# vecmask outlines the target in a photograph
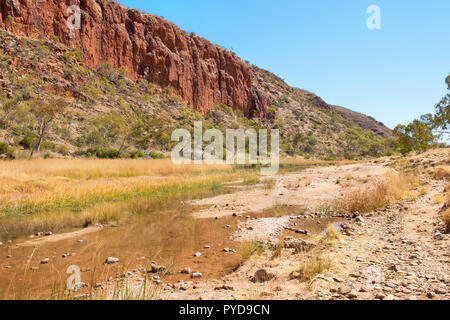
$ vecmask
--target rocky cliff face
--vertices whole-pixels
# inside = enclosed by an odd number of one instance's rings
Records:
[[[253,75],[250,66],[232,53],[209,42],[205,39],[186,33],[173,24],[161,18],[125,8],[114,2],[105,0],[0,0],[0,27],[6,31],[35,38],[57,36],[60,42],[80,49],[84,55],[84,62],[93,67],[105,62],[111,63],[113,67],[126,69],[130,78],[144,77],[149,81],[157,84],[163,88],[170,87],[172,94],[179,96],[182,101],[200,111],[204,112],[219,104],[225,104],[242,111],[248,116],[264,117],[271,101],[264,92],[252,86]],[[80,28],[71,32],[66,21],[76,24],[75,11],[67,9],[74,5],[80,8]]]

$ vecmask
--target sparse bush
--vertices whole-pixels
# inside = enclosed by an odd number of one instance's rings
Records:
[[[38,138],[36,135],[32,134],[29,134],[22,138],[23,139],[19,142],[19,146],[20,145],[26,149],[32,149],[36,142],[37,142]]]
[[[0,154],[4,154],[8,151],[9,147],[10,146],[6,143],[0,142]]]
[[[57,145],[56,151],[61,154],[61,155],[66,156],[70,153],[69,152],[68,148],[64,145],[59,145],[58,147]]]
[[[111,148],[98,148],[100,149],[93,148],[89,148],[86,153],[89,156],[95,156],[102,159],[116,159],[120,158],[120,154],[119,150]]]
[[[151,151],[150,150],[149,155],[150,157],[154,159],[165,159],[165,156],[162,154],[157,152]]]
[[[247,241],[242,243],[241,252],[241,263],[245,263],[251,256],[257,253],[259,253],[259,254],[263,252],[263,245],[261,242],[257,241]]]
[[[5,155],[6,157],[10,159],[14,159],[15,158],[14,154],[15,148],[10,146],[6,143],[0,142],[0,156]]]
[[[130,152],[130,158],[137,159],[137,158],[141,158],[145,157],[145,153],[142,151],[138,150],[134,150]]]
[[[408,176],[400,173],[395,173],[389,170],[384,177],[384,181],[377,181],[372,185],[364,189],[353,190],[349,192],[341,198],[335,201],[334,206],[335,210],[342,213],[348,213],[352,214],[369,212],[386,206],[390,201],[396,201],[410,197],[419,195],[417,192],[413,193],[412,189],[418,185],[415,177],[411,175]]]
[[[58,36],[54,35],[51,35],[50,38],[51,41],[55,43],[58,43],[59,41],[59,40]]]
[[[450,178],[450,166],[443,166],[435,169],[434,174],[434,178],[438,180],[446,179]]]
[[[352,214],[369,212],[376,209],[381,207],[387,204],[387,189],[386,184],[380,181],[374,184],[373,186],[363,190],[363,189],[354,190],[348,193],[342,198],[337,200],[334,205],[336,211],[344,213]]]
[[[299,270],[293,273],[293,277],[301,281],[308,281],[312,279],[315,275],[320,274],[329,269],[332,265],[331,260],[327,257],[323,258],[320,254],[306,259],[302,262]]]

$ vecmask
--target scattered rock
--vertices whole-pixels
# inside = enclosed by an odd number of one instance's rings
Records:
[[[221,284],[223,285],[220,285],[216,287],[215,286],[215,290],[234,290],[234,287],[230,285],[225,284]]]
[[[114,264],[119,262],[120,261],[119,258],[113,257],[109,257],[105,260],[105,264]]]
[[[315,244],[308,242],[304,240],[291,237],[285,237],[283,241],[283,247],[286,248],[295,249],[295,254],[302,252],[312,250],[310,249],[314,248]]]
[[[269,273],[264,269],[261,269],[257,270],[251,280],[253,281],[251,282],[258,282],[260,283],[272,280],[275,276],[273,274]]]
[[[186,268],[182,270],[181,269],[181,274],[191,274],[191,268]]]
[[[202,276],[202,273],[198,272],[194,272],[191,274],[191,278],[193,279],[197,279],[202,278],[203,274]]]
[[[157,265],[156,263],[152,263],[151,266],[151,268],[150,272],[153,273],[161,273],[165,271],[166,269],[166,267],[165,266]]]

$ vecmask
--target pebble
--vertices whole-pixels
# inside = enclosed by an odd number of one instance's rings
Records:
[[[198,272],[194,272],[191,274],[191,278],[194,279],[202,278],[203,274],[202,276],[202,273]]]
[[[191,274],[191,268],[186,268],[182,270],[181,269],[181,274]]]
[[[114,264],[119,262],[120,261],[119,258],[113,257],[109,257],[105,260],[105,264]]]

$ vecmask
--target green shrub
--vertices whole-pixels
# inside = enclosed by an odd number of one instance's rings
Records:
[[[151,151],[150,150],[149,155],[150,157],[154,159],[165,159],[165,156],[162,154],[157,152]]]
[[[135,159],[139,158],[143,158],[145,155],[146,154],[142,151],[138,150],[134,150],[130,152],[130,158]]]
[[[69,152],[68,148],[64,145],[59,145],[58,147],[57,145],[56,151],[62,155],[66,156],[70,153]]]
[[[77,157],[82,157],[87,155],[87,152],[85,150],[81,149],[77,149],[74,153],[73,155]]]
[[[29,134],[22,138],[22,139],[19,143],[19,145],[23,146],[26,149],[32,149],[35,144],[36,143],[38,139],[36,135],[32,134]]]
[[[44,159],[49,159],[53,158],[52,154],[48,152],[44,155]]]
[[[42,141],[41,148],[45,150],[49,150],[54,151],[56,148],[56,144],[52,142],[46,141],[44,141],[43,143]]]
[[[9,146],[7,143],[0,142],[0,154],[6,154],[8,152]]]
[[[120,154],[119,150],[111,148],[98,148],[100,149],[93,148],[89,148],[86,153],[89,156],[95,156],[102,159],[116,159],[120,158]]]

